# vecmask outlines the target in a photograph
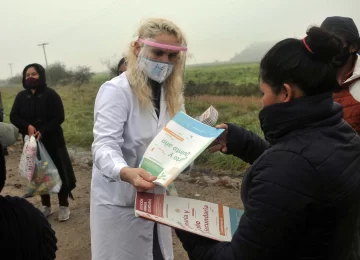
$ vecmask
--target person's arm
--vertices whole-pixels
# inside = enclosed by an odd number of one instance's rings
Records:
[[[28,126],[30,125],[28,121],[24,119],[19,116],[21,103],[21,94],[23,92],[18,93],[15,99],[12,109],[11,108],[10,119],[11,123],[17,127],[22,133],[27,132]]]
[[[157,178],[142,168],[130,168],[124,158],[122,150],[122,146],[124,142],[124,126],[127,122],[132,99],[131,92],[125,90],[122,86],[116,85],[112,82],[106,82],[100,89],[96,98],[94,112],[94,141],[92,147],[92,151],[95,167],[100,170],[105,179],[110,182],[126,182],[132,184],[137,191],[144,191],[153,189],[157,186],[153,182]]]
[[[227,146],[227,154],[231,154],[239,158],[248,163],[252,164],[264,151],[270,147],[270,144],[265,140],[256,134],[246,129],[231,123],[225,123],[228,127],[227,142],[226,146]]]
[[[289,249],[294,245],[299,233],[303,231],[306,223],[307,215],[307,206],[316,201],[311,197],[318,184],[314,180],[315,172],[311,165],[303,158],[290,152],[277,151],[265,156],[255,165],[251,175],[253,178],[246,189],[249,189],[246,195],[245,212],[241,218],[236,232],[233,237],[231,242],[218,242],[179,230],[175,230],[191,260],[258,260],[283,258],[285,253],[289,253]]]
[[[129,112],[129,103],[133,99],[124,90],[122,87],[116,85],[111,82],[107,82],[100,87],[100,88],[95,101],[94,114],[94,129],[93,127],[94,141],[92,147],[92,152],[95,165],[109,181],[115,181],[120,182],[120,172],[123,168],[128,166],[123,157],[122,148],[121,150],[124,141],[123,134],[124,128]]]
[[[44,124],[38,127],[37,131],[39,131],[42,136],[46,136],[49,133],[57,129],[64,122],[65,118],[64,109],[62,101],[59,95],[54,91],[52,91],[49,96],[49,100],[47,101],[48,107],[46,107],[47,113],[48,118],[49,116],[49,120]]]

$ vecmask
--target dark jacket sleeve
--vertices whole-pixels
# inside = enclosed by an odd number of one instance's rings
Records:
[[[1,143],[0,141],[0,193],[5,185],[6,177],[6,164],[4,152],[3,147]]]
[[[1,254],[5,256],[12,255],[11,259],[34,259],[53,260],[56,258],[57,244],[55,233],[50,224],[43,214],[29,202],[26,200],[21,198],[8,196],[4,197],[0,196],[0,226],[1,234],[6,234],[6,236],[0,235]]]
[[[0,122],[3,122],[4,120],[4,111],[2,98],[1,91],[0,94]]]
[[[307,207],[316,200],[312,199],[313,191],[318,184],[314,184],[314,177],[315,173],[313,169],[305,159],[293,153],[279,151],[266,155],[255,164],[250,177],[254,176],[248,187],[243,187],[248,191],[246,195],[245,212],[241,218],[238,228],[233,237],[231,242],[217,242],[195,235],[181,231],[176,231],[180,239],[191,260],[250,260],[281,259],[291,252],[291,246],[297,243],[293,240],[299,237],[299,233],[304,229],[307,217]]]
[[[270,144],[265,140],[256,134],[250,131],[238,126],[234,124],[227,123],[228,127],[227,142],[227,150],[228,148],[227,154],[231,154],[239,158],[248,163],[252,164],[264,151],[270,147]]]
[[[19,93],[18,93],[15,99],[12,109],[11,108],[10,119],[11,123],[17,127],[22,133],[27,133],[27,129],[29,125],[29,122],[19,117],[21,102],[21,98],[22,92],[21,92]]]
[[[64,113],[64,109],[62,101],[59,95],[54,91],[52,91],[49,96],[49,103],[48,101],[49,106],[46,108],[48,111],[48,122],[40,126],[39,126],[37,130],[43,135],[45,135],[50,132],[57,129],[64,121],[65,117]]]

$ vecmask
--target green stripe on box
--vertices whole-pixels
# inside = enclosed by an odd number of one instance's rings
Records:
[[[140,166],[142,168],[149,172],[152,175],[157,177],[163,170],[163,168],[161,166],[154,162],[146,158],[144,158]]]

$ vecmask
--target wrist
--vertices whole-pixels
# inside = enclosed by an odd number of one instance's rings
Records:
[[[127,167],[123,167],[120,171],[120,178],[122,181],[129,182],[128,179],[129,171],[127,171],[131,168]]]

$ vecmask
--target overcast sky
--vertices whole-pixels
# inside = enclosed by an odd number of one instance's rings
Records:
[[[253,42],[279,40],[289,37],[303,37],[309,25],[319,25],[325,17],[335,15],[352,17],[360,29],[360,0],[184,0],[180,1],[168,0],[63,0],[59,1],[51,0],[2,0],[0,11],[0,28],[2,36],[0,40],[0,78],[6,78],[10,76],[10,70],[9,63],[13,63],[14,74],[21,72],[24,66],[30,63],[37,62],[44,65],[45,61],[42,48],[37,45],[43,42],[49,42],[46,48],[49,64],[59,60],[72,69],[78,65],[89,65],[95,72],[107,70],[100,60],[109,59],[115,55],[119,58],[125,52],[130,41],[134,38],[136,30],[142,20],[151,17],[161,17],[171,19],[184,31],[188,40],[189,51],[194,57],[191,62],[198,63],[227,60]]]

